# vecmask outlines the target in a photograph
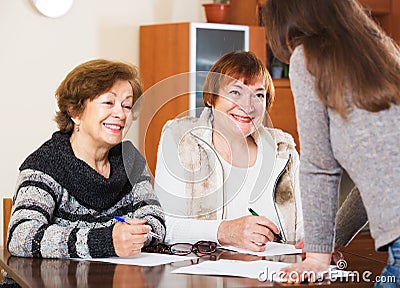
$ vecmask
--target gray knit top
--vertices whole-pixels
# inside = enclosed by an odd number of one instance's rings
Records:
[[[164,215],[157,198],[152,190],[145,160],[130,142],[124,142],[110,149],[108,157],[111,167],[110,177],[106,178],[99,174],[85,162],[75,157],[69,141],[70,135],[56,131],[52,137],[26,159],[20,168],[20,173],[13,201],[13,208],[9,226],[7,246],[10,253],[15,256],[53,258],[77,257],[84,258],[116,256],[112,238],[112,231],[116,220],[112,217],[117,216],[128,218],[144,218],[151,227],[152,231],[164,237],[165,233]],[[155,244],[157,240],[150,237],[144,245]]]
[[[338,187],[343,169],[345,169],[359,190],[362,200],[357,205],[364,205],[367,213],[370,226],[371,234],[375,241],[375,249],[382,248],[400,236],[400,121],[400,106],[393,105],[390,109],[373,113],[352,106],[346,121],[332,110],[325,107],[319,99],[316,90],[313,76],[308,72],[302,46],[298,46],[294,51],[290,60],[290,80],[295,102],[297,120],[301,146],[300,157],[300,184],[302,199],[305,236],[305,251],[327,253],[332,251],[332,247],[334,240],[334,229],[338,198]],[[347,214],[355,220],[362,216],[363,209],[350,209]],[[352,229],[352,221],[348,221],[348,230]],[[350,95],[345,96],[350,100]]]

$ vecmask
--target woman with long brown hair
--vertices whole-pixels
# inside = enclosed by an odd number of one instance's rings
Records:
[[[400,122],[400,52],[398,46],[365,13],[355,0],[322,1],[318,0],[267,0],[265,10],[265,24],[268,42],[275,56],[290,65],[290,80],[295,101],[296,113],[301,145],[301,156],[300,179],[304,219],[306,259],[301,263],[293,265],[284,271],[322,271],[328,268],[335,237],[334,231],[338,188],[343,170],[347,172],[360,191],[362,199],[359,204],[365,206],[376,249],[389,249],[389,262],[384,271],[384,275],[395,275],[398,284],[400,275],[400,202],[394,200],[399,198],[400,174],[400,139],[398,129]],[[351,215],[355,220],[358,215]]]

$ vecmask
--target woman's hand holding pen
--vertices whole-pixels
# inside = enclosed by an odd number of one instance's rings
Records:
[[[248,215],[250,216],[245,216],[232,220],[224,220],[219,226],[217,236],[219,242],[223,245],[231,245],[236,247],[259,252],[264,251],[266,242],[274,241],[274,233],[279,235],[279,229],[272,221],[263,216],[256,216]]]
[[[118,256],[122,257],[126,257],[135,255],[141,252],[141,248],[144,246],[144,242],[148,239],[147,234],[150,232],[151,228],[149,225],[145,225],[147,220],[143,219],[137,219],[133,218],[133,219],[126,220],[126,223],[121,222],[117,222],[114,226],[112,233],[112,237],[115,251]]]

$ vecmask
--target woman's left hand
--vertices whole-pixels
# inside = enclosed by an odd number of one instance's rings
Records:
[[[335,243],[334,247],[334,251],[332,252],[331,263],[336,265],[340,260],[344,260],[344,257],[341,251],[340,251],[343,247]],[[305,258],[306,254],[304,251],[304,239],[303,237],[300,241],[295,244],[295,248],[299,249],[303,249],[303,251],[301,255],[303,261],[306,257]]]
[[[306,258],[303,262],[294,264],[284,268],[280,272],[279,276],[285,279],[290,283],[299,283],[307,281],[310,282],[315,282],[318,280],[322,279],[322,278],[320,273],[324,273],[328,271],[331,258],[331,253],[306,253]]]

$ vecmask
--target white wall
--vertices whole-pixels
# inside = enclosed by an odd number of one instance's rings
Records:
[[[26,157],[51,136],[57,128],[53,120],[56,107],[54,92],[67,73],[78,64],[94,58],[106,58],[139,64],[139,26],[145,24],[173,22],[204,22],[205,18],[202,3],[212,1],[204,0],[76,0],[68,14],[56,19],[43,17],[33,6],[30,0],[0,0],[0,117],[2,123],[0,145],[0,198],[13,196],[19,166]],[[1,237],[3,230],[2,220],[0,221]]]

